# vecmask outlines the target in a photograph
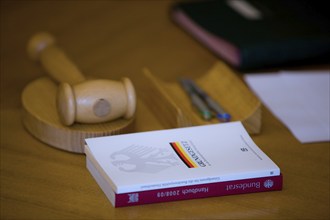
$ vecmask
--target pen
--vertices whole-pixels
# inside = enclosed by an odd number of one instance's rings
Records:
[[[230,121],[231,117],[231,116],[229,113],[225,112],[223,108],[215,101],[209,96],[208,96],[206,92],[205,92],[192,80],[187,80],[186,83],[190,85],[194,90],[207,104],[209,108],[216,112],[216,116],[219,120],[223,122],[227,122]]]
[[[191,86],[186,80],[182,79],[180,81],[183,88],[189,96],[193,105],[197,108],[204,120],[210,120],[212,116],[211,112],[207,106],[200,97],[196,94]]]

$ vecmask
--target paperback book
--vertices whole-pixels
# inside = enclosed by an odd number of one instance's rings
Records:
[[[188,199],[235,194],[278,190],[282,189],[282,176],[279,168],[252,140],[240,122],[226,123],[156,131],[144,132],[86,139],[85,148],[87,167],[108,198],[115,207]]]

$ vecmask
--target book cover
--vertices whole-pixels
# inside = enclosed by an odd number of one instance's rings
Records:
[[[119,207],[139,205],[154,203],[175,201],[182,200],[203,198],[210,197],[231,195],[260,192],[282,190],[282,175],[248,179],[230,181],[186,186],[152,190],[136,192],[132,192],[119,194],[115,193],[114,191],[88,158],[86,159],[87,167],[90,172],[109,200],[114,207]]]
[[[85,149],[86,157],[90,160],[107,183],[112,188],[114,192],[118,194],[176,187],[228,181],[241,179],[256,178],[280,175],[280,169],[252,140],[240,122],[231,122],[229,123],[217,124],[165,130],[144,132],[86,139],[86,145]]]
[[[211,0],[205,1],[185,1],[177,4],[172,8],[171,15],[174,21],[181,27],[217,55],[225,60],[231,65],[240,69],[252,69],[289,64],[290,62],[324,60],[330,57],[330,21],[329,14],[327,10],[330,6],[329,2],[325,1],[291,0],[269,0],[265,1],[249,0],[225,0],[223,1]]]

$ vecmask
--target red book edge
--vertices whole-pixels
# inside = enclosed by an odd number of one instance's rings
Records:
[[[231,195],[272,191],[282,190],[283,180],[282,174],[275,176],[270,176],[257,178],[245,179],[221,182],[186,186],[175,187],[162,189],[124,193],[119,194],[115,193],[111,187],[103,177],[98,172],[92,163],[87,158],[87,167],[94,178],[114,207],[119,207],[140,205],[154,203],[166,202],[211,197]]]
[[[115,207],[131,206],[136,205],[140,205],[154,203],[175,201],[211,197],[231,195],[260,192],[282,190],[282,174],[278,176],[271,176],[259,178],[248,179],[231,181],[187,186],[169,188],[165,189],[161,189],[146,191],[125,193],[119,194],[115,194]]]

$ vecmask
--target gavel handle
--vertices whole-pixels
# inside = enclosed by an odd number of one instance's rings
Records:
[[[55,38],[51,35],[47,33],[38,33],[31,38],[28,44],[28,53],[31,59],[38,61],[40,61],[47,72],[53,79],[60,83],[66,82],[71,85],[77,84],[86,80],[84,76],[77,67],[66,55],[61,49],[56,46],[55,42]]]

